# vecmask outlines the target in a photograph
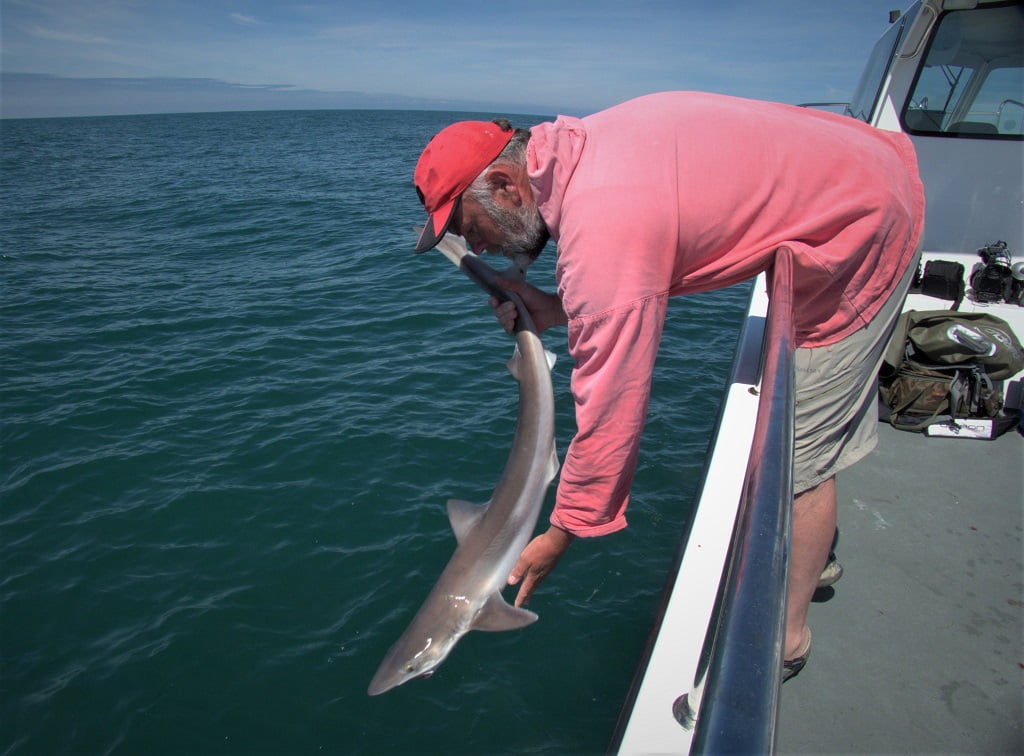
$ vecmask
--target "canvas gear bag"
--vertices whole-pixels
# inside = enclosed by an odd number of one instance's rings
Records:
[[[986,313],[958,313],[947,310],[932,311],[910,311],[901,315],[885,355],[879,377],[880,416],[900,430],[921,431],[936,423],[956,423],[957,419],[992,418],[993,437],[1016,425],[1017,419],[1002,412],[1003,396],[993,385],[993,381],[1009,378],[1024,368],[1024,349],[1006,321]]]
[[[902,430],[919,431],[937,422],[948,422],[952,418],[997,418],[1000,414],[1003,400],[1002,393],[994,389],[991,379],[979,366],[934,366],[930,368],[908,361],[901,365],[891,383],[879,386],[889,411],[887,420],[895,427]]]
[[[924,363],[930,362],[946,365],[977,364],[983,366],[991,379],[998,380],[1009,378],[1024,369],[1024,348],[1006,321],[986,312],[956,313],[946,310],[932,311],[911,311],[902,313],[885,356],[885,363],[898,366],[906,357]]]

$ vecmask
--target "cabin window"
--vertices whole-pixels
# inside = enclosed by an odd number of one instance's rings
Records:
[[[947,12],[940,17],[932,36],[923,66],[919,71],[911,95],[901,114],[902,126],[912,134],[970,138],[1020,139],[1024,131],[1024,4],[1014,3]]]

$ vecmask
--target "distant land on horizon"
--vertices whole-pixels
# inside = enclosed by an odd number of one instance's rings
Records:
[[[210,78],[147,77],[143,78],[115,77],[66,77],[32,73],[4,72],[0,74],[0,118],[37,118],[237,111],[345,109],[397,109],[542,115],[555,115],[555,109],[545,105],[420,98],[393,94],[303,89],[286,85],[241,85]],[[578,112],[558,110],[571,115],[584,115]]]

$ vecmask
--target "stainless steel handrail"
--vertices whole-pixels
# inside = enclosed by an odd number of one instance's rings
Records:
[[[712,618],[694,688],[700,702],[689,701],[697,711],[691,753],[768,753],[774,750],[783,649],[792,502],[794,375],[793,359],[792,252],[786,247],[777,251],[771,275],[770,304],[765,335],[757,419],[737,519],[719,591],[717,622]]]

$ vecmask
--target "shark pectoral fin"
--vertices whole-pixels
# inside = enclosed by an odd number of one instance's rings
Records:
[[[459,543],[468,535],[483,516],[487,509],[487,505],[478,505],[465,501],[452,499],[447,502],[447,511],[451,526]]]
[[[544,351],[545,356],[548,366],[549,370],[553,369],[557,359],[556,354],[546,349]]]
[[[501,594],[496,592],[489,598],[472,622],[471,629],[482,631],[503,631],[519,629],[532,623],[538,619],[538,615],[531,611],[520,608],[516,608],[505,601]]]

